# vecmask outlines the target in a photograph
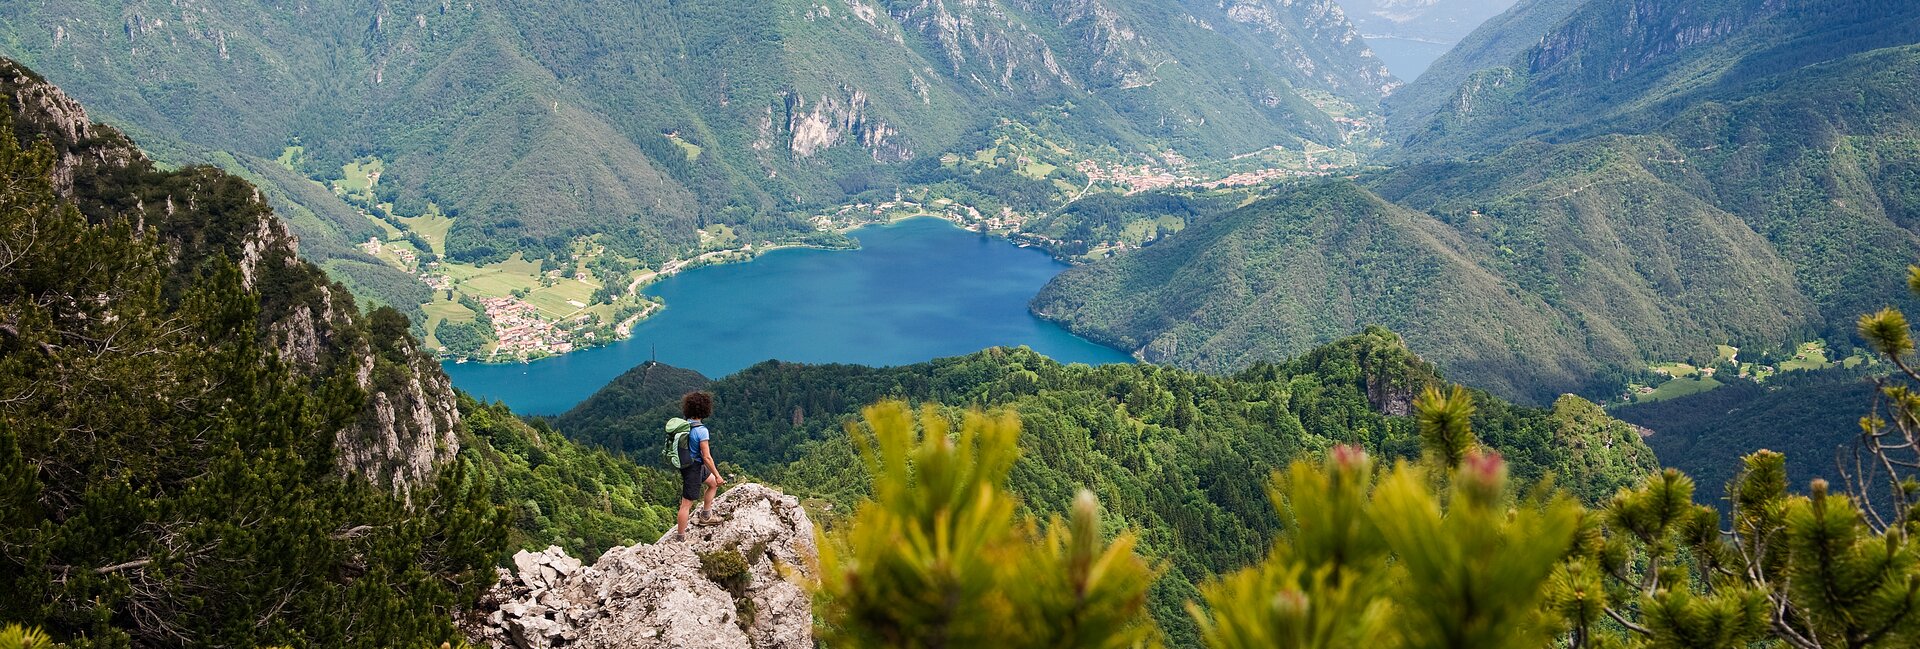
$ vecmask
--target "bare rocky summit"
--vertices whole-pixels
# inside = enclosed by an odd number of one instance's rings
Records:
[[[555,546],[538,553],[523,551],[514,556],[514,570],[500,569],[500,581],[484,596],[480,606],[461,625],[476,645],[506,648],[645,648],[752,647],[758,649],[811,649],[811,604],[800,582],[811,576],[816,554],[813,525],[795,498],[760,484],[743,484],[720,495],[713,505],[724,521],[716,526],[690,528],[686,542],[662,538],[660,542],[611,549],[589,567]]]

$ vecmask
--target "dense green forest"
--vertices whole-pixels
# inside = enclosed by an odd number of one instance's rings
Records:
[[[1418,461],[1385,462],[1364,448],[1344,444],[1273,474],[1269,494],[1280,523],[1270,550],[1260,562],[1202,584],[1205,605],[1187,609],[1204,645],[1216,649],[1355,646],[1512,648],[1667,647],[1907,648],[1920,640],[1920,517],[1913,471],[1920,453],[1913,443],[1920,406],[1913,331],[1903,311],[1890,306],[1856,319],[1857,332],[1894,371],[1876,380],[1886,408],[1860,421],[1858,460],[1836,480],[1815,479],[1793,492],[1784,454],[1762,450],[1740,457],[1722,510],[1696,503],[1700,485],[1677,469],[1665,469],[1591,507],[1545,483],[1511,479],[1508,461],[1478,436],[1476,399],[1466,390],[1426,388],[1410,405],[1421,448]],[[1042,532],[1032,517],[1020,522],[1007,496],[1019,425],[1009,417],[971,412],[957,427],[928,409],[916,423],[903,402],[886,402],[864,410],[864,421],[848,426],[876,496],[860,503],[853,525],[827,535],[814,604],[825,634],[853,646],[999,646],[1031,640],[1040,646],[1136,646],[1163,630],[1144,623],[1150,602],[1134,535],[1097,536],[1102,515],[1093,492],[1077,495],[1071,518],[1053,517]],[[1920,295],[1920,265],[1906,274],[1910,290]],[[899,543],[928,538],[961,542]]]
[[[1645,44],[1644,59],[1596,99],[1593,61],[1613,61],[1613,50],[1580,58],[1581,48],[1617,45],[1615,37],[1581,36],[1622,29],[1626,2],[1590,2],[1525,57],[1580,61],[1529,73],[1497,68],[1508,81],[1467,83],[1483,90],[1434,120],[1430,130],[1463,142],[1416,134],[1397,155],[1404,164],[1349,179],[1301,182],[1216,218],[1203,219],[1147,249],[1065,272],[1035,298],[1033,309],[1081,334],[1138,352],[1147,359],[1212,371],[1230,371],[1302,351],[1374,322],[1406,334],[1413,348],[1469,382],[1514,398],[1543,403],[1566,391],[1603,396],[1654,361],[1713,358],[1716,344],[1779,350],[1812,338],[1848,339],[1854,315],[1905,298],[1898,272],[1920,254],[1920,237],[1913,233],[1920,149],[1913,146],[1920,47],[1910,44],[1920,9],[1876,3],[1722,3],[1685,19],[1717,21],[1711,35],[1680,49]],[[1558,132],[1502,131],[1480,120],[1523,120]],[[1635,22],[1631,38],[1657,40],[1664,30]],[[1680,87],[1711,61],[1717,77]],[[1534,30],[1540,25],[1517,19],[1489,29]],[[1686,4],[1654,2],[1646,10],[1666,15]]]
[[[522,421],[501,404],[482,404],[462,394],[460,404],[467,435],[463,437],[462,455],[485,470],[479,476],[492,500],[504,508],[510,527],[502,561],[517,548],[537,550],[550,545],[562,546],[570,555],[589,562],[611,547],[653,542],[673,524],[679,489],[678,476],[645,457],[632,459],[574,443],[540,420]]]
[[[1837,483],[1842,477],[1837,470],[1841,462],[1851,465],[1860,431],[1859,419],[1873,411],[1876,392],[1868,374],[1862,371],[1838,368],[1808,372],[1793,372],[1773,376],[1763,383],[1734,379],[1716,389],[1676,399],[1625,406],[1609,410],[1613,416],[1654,431],[1645,440],[1665,465],[1683,470],[1699,484],[1700,501],[1724,506],[1725,488],[1738,470],[1738,458],[1753,450],[1771,449],[1796,460],[1787,467],[1790,482],[1798,486],[1819,477]]]
[[[973,4],[602,1],[533,5],[406,0],[370,8],[352,2],[201,4],[62,0],[0,6],[0,52],[33,66],[177,163],[210,163],[253,175],[309,243],[317,263],[370,275],[366,269],[328,262],[369,261],[345,247],[378,232],[351,206],[304,179],[339,179],[343,165],[374,157],[386,163],[373,194],[402,216],[423,215],[431,204],[455,218],[446,255],[462,262],[497,261],[518,250],[533,259],[563,258],[573,238],[596,233],[619,254],[652,264],[695,249],[697,228],[718,222],[739,228],[745,241],[803,238],[813,227],[790,212],[867,193],[890,195],[910,168],[952,150],[971,155],[962,140],[1010,119],[1055,115],[1066,143],[1122,154],[1177,150],[1191,155],[1224,156],[1307,139],[1338,145],[1345,132],[1324,100],[1371,107],[1393,82],[1338,11],[1270,0],[1152,2],[1076,0],[1062,2]],[[953,179],[994,192],[991,180],[960,173]],[[389,288],[368,276],[353,284],[377,292]]]
[[[1296,458],[1316,456],[1342,443],[1367,448],[1385,457],[1414,457],[1420,448],[1409,403],[1421,389],[1442,383],[1434,367],[1411,354],[1396,334],[1375,328],[1280,364],[1263,364],[1226,378],[1153,365],[1063,366],[1024,348],[987,350],[978,354],[895,368],[767,362],[710,384],[718,405],[712,423],[717,457],[796,493],[825,499],[844,512],[868,493],[866,472],[842,427],[860,408],[882,399],[1011,410],[1022,422],[1020,459],[1011,468],[1009,488],[1036,515],[1066,514],[1079,488],[1098,494],[1109,525],[1139,531],[1141,552],[1167,565],[1152,592],[1154,616],[1182,646],[1198,641],[1183,608],[1203,579],[1258,560],[1278,524],[1266,500],[1265,476]],[[1632,427],[1574,396],[1546,408],[1522,407],[1475,390],[1475,425],[1488,445],[1505,452],[1516,476],[1533,481],[1553,473],[1569,491],[1595,503],[1652,472],[1657,464]],[[627,379],[555,420],[566,435],[647,461],[655,455],[659,423],[674,414],[673,395],[638,389]]]
[[[1563,143],[1605,133],[1653,131],[1702,103],[1737,101],[1776,90],[1798,96],[1804,68],[1880,49],[1914,44],[1920,16],[1909,4],[1870,0],[1740,0],[1621,2],[1587,1],[1544,31],[1533,20],[1498,26],[1534,42],[1505,61],[1475,60],[1490,67],[1463,81],[1433,121],[1405,132],[1407,154],[1427,158],[1455,158],[1494,152],[1528,137]],[[1818,134],[1768,132],[1769,137],[1792,138]],[[1844,97],[1815,92],[1801,96]]]
[[[752,234],[813,231],[784,210],[828,195],[880,195],[915,149],[978,135],[982,116],[1039,98],[1101,115],[1089,139],[1226,153],[1245,140],[1321,136],[1333,128],[1304,90],[1364,101],[1380,92],[1345,23],[1312,12],[1330,3],[1022,4],[961,24],[912,3],[756,11],[698,1],[514,15],[432,2],[380,8],[368,26],[347,6],[188,7],[71,2],[0,8],[9,26],[60,17],[55,29],[0,39],[72,74],[120,56],[89,91],[178,156],[225,166],[159,166],[29,70],[0,61],[0,382],[0,623],[26,623],[71,646],[431,646],[462,641],[453,625],[514,549],[558,545],[584,558],[664,532],[679,484],[655,459],[676,396],[697,388],[716,394],[715,450],[730,475],[765,477],[826,514],[816,604],[822,637],[836,646],[1131,646],[1144,640],[1205,647],[1908,647],[1920,640],[1920,504],[1911,478],[1920,406],[1912,333],[1898,308],[1919,293],[1920,146],[1920,46],[1881,47],[1912,35],[1916,10],[1872,3],[1589,1],[1522,55],[1527,65],[1483,72],[1408,148],[1406,165],[1356,176],[1280,183],[1250,193],[1162,192],[1090,197],[1036,222],[1053,246],[1119,240],[1142,249],[1066,273],[1033,303],[1038,312],[1167,364],[1063,365],[1020,347],[888,368],[767,362],[718,380],[650,362],[560,417],[533,420],[456,393],[397,307],[358,303],[350,293],[417,291],[339,244],[366,233],[364,217],[314,196],[307,176],[374,154],[393,164],[382,200],[456,215],[449,254],[488,260],[518,249],[557,252],[596,217],[625,217],[608,242],[659,260],[712,222]],[[1706,359],[1725,341],[1760,351],[1814,337],[1858,336],[1885,358],[1879,391],[1852,371],[1793,373],[1610,413],[1567,390],[1607,391],[1655,359]],[[1005,171],[941,180],[1013,201],[1046,184]],[[1334,65],[1341,81],[1273,72],[1297,49]],[[913,62],[868,92],[856,63],[885,56]],[[675,41],[633,45],[635,19],[678,24]],[[260,95],[229,67],[257,72],[301,102]],[[272,28],[228,31],[224,11],[253,11]],[[477,345],[474,326],[442,321],[446,344]],[[397,124],[452,105],[465,121]],[[188,59],[207,76],[139,74]],[[629,113],[598,110],[631,95],[660,100]],[[319,239],[300,259],[285,224]],[[1422,156],[1469,139],[1474,157]],[[787,75],[804,64],[830,73],[800,85]],[[294,131],[304,152],[272,162]],[[336,72],[304,76],[283,60]]]
[[[257,227],[272,222],[248,184],[207,168],[159,172],[113,130],[87,124],[58,94],[9,63],[0,72],[11,111],[0,113],[0,339],[0,472],[0,592],[6,593],[5,620],[39,626],[78,647],[290,644],[371,647],[433,644],[458,638],[449,617],[488,584],[506,523],[468,462],[445,462],[415,479],[395,465],[406,462],[355,436],[371,394],[387,400],[418,354],[397,312],[361,316],[348,298],[344,319],[324,322],[338,347],[282,351],[269,329],[330,288],[317,268],[285,257],[248,258],[273,254]],[[374,354],[365,383],[355,378],[356,347]]]

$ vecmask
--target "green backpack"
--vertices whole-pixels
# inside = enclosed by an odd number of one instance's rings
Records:
[[[667,421],[665,427],[667,442],[663,455],[668,466],[675,469],[682,469],[693,464],[692,453],[690,442],[692,426],[692,422],[676,417]]]

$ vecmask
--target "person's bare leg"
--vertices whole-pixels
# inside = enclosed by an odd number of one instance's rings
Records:
[[[704,518],[710,519],[714,518],[712,502],[717,492],[718,486],[717,481],[711,477],[703,483],[703,511],[705,514]]]
[[[694,501],[683,498],[680,502],[680,506],[678,511],[677,524],[678,533],[684,538],[687,528],[689,513]]]

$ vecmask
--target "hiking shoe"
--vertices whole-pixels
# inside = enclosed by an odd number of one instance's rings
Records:
[[[667,538],[668,542],[677,543],[682,543],[686,541],[686,538],[684,534],[677,531]]]
[[[696,525],[705,526],[717,525],[723,522],[723,519],[718,515],[710,510],[702,512],[700,516],[694,521]]]

